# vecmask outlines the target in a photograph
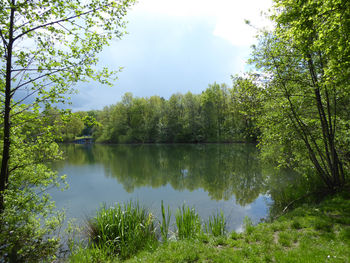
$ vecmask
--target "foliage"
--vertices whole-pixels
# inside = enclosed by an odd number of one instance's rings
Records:
[[[348,191],[344,193],[329,197],[318,204],[306,204],[269,223],[261,223],[242,233],[237,233],[233,232],[221,240],[220,245],[217,244],[217,238],[210,236],[208,240],[203,241],[199,240],[178,240],[164,244],[153,251],[143,251],[126,262],[229,262],[341,262],[347,263],[350,256],[349,234],[350,232],[349,224],[350,212],[350,197]],[[324,223],[333,226],[329,229],[321,229],[317,226],[319,221],[326,222]],[[295,227],[295,221],[299,222],[297,230]]]
[[[133,255],[142,249],[152,246],[156,241],[155,225],[153,215],[149,213],[137,203],[130,202],[123,205],[118,204],[113,207],[107,208],[104,204],[97,213],[96,217],[88,221],[88,235],[92,244],[101,249],[105,249],[119,255],[119,257],[124,259]]]
[[[256,141],[260,134],[260,130],[258,126],[258,120],[262,113],[262,100],[260,95],[261,93],[261,87],[258,83],[258,76],[251,74],[247,74],[243,76],[232,76],[233,84],[233,89],[230,90],[232,99],[234,102],[232,107],[231,105],[231,110],[235,113],[231,115],[234,116],[233,122],[228,124],[233,128],[240,134],[245,135],[245,141]]]
[[[161,204],[161,208],[162,220],[160,224],[160,229],[162,238],[164,242],[167,242],[169,230],[171,214],[170,208],[169,205],[166,212],[164,207],[163,200],[162,199]]]
[[[349,115],[348,108],[350,97],[349,69],[350,53],[349,42],[346,36],[349,35],[350,29],[349,19],[350,15],[349,1],[300,1],[282,0],[275,2],[273,12],[271,17],[276,26],[272,32],[263,32],[260,37],[259,45],[254,49],[252,62],[262,71],[260,78],[262,87],[261,94],[263,101],[263,112],[259,122],[262,133],[261,142],[264,157],[271,160],[277,161],[280,166],[295,168],[310,181],[319,180],[332,192],[344,186],[348,176],[349,166]]]
[[[45,192],[50,187],[57,186],[64,181],[64,177],[60,177],[47,166],[48,161],[56,160],[62,156],[57,144],[53,142],[52,127],[44,125],[45,118],[32,119],[32,114],[27,113],[21,117],[22,126],[13,127],[12,143],[13,147],[11,149],[12,163],[8,187],[5,191],[4,198],[6,208],[0,215],[1,225],[0,242],[2,245],[0,248],[0,257],[7,262],[34,262],[54,257],[59,246],[60,239],[56,235],[55,229],[60,226],[63,219],[63,215],[54,209],[54,204]],[[29,118],[30,122],[26,122]]]
[[[244,219],[244,223],[243,221],[245,231],[249,234],[253,232],[254,228],[252,221],[249,217],[246,216]]]
[[[251,221],[247,216],[244,220],[245,231],[241,233],[232,232],[228,235],[217,237],[210,234],[204,237],[199,235],[193,237],[169,241],[149,249],[141,250],[131,258],[123,262],[243,262],[318,262],[322,261],[329,262],[347,262],[350,255],[349,235],[350,231],[349,225],[350,211],[350,196],[348,191],[344,191],[333,196],[329,196],[320,202],[302,205],[294,210],[283,215],[272,222],[266,222],[253,226]],[[94,246],[85,249],[81,247],[70,257],[70,262],[119,262],[118,258],[107,248]],[[195,214],[194,210],[187,207],[186,212],[190,211]],[[179,211],[183,214],[184,207]]]
[[[215,83],[211,85],[200,95],[196,95],[189,92],[185,94],[173,94],[168,100],[155,96],[148,98],[134,98],[131,93],[126,93],[120,103],[106,107],[101,111],[96,112],[96,120],[102,125],[99,127],[95,127],[93,135],[97,141],[101,142],[124,143],[152,143],[157,142],[168,143],[185,142],[189,143],[206,142],[222,142],[245,141],[254,142],[257,138],[259,131],[256,126],[256,119],[252,111],[248,111],[242,104],[247,102],[248,96],[244,94],[246,89],[254,90],[255,86],[253,81],[238,78],[234,78],[233,88],[229,88],[224,84],[219,85]],[[257,101],[254,97],[251,100]]]
[[[57,250],[59,239],[55,230],[62,220],[54,210],[54,206],[45,192],[49,187],[58,185],[62,180],[49,167],[51,161],[61,158],[61,154],[55,141],[58,129],[63,126],[60,119],[49,119],[45,111],[50,109],[50,105],[66,101],[67,93],[71,92],[71,85],[91,79],[108,84],[113,73],[105,69],[97,70],[98,54],[112,38],[120,38],[123,34],[124,23],[121,18],[126,14],[127,8],[135,1],[100,1],[96,0],[84,1],[33,1],[11,0],[0,2],[0,66],[3,76],[0,80],[1,134],[0,207],[0,261],[19,262],[51,261]],[[82,124],[75,120],[68,127],[69,133],[74,135],[80,131]]]
[[[201,232],[201,221],[199,216],[196,212],[194,208],[191,208],[183,204],[183,206],[177,209],[175,215],[177,230],[177,235],[179,239],[187,239],[196,238]]]
[[[60,110],[56,108],[47,107],[43,112],[43,117],[47,119],[46,125],[50,125],[55,128],[54,132],[56,136],[56,141],[62,141],[66,142],[74,140],[78,136],[89,130],[90,125],[91,127],[91,122],[93,122],[92,118],[85,112],[77,112],[73,113],[69,110]]]
[[[206,232],[211,234],[216,237],[225,235],[227,230],[227,226],[225,217],[222,211],[219,212],[221,213],[218,212],[209,217],[208,221],[205,225]]]

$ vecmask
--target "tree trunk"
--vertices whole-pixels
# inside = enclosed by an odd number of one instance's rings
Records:
[[[11,91],[11,81],[12,61],[13,39],[14,18],[15,8],[15,0],[13,0],[10,13],[9,40],[7,44],[6,65],[6,75],[5,94],[4,117],[3,122],[4,120],[3,137],[3,146],[1,167],[0,174],[0,213],[2,213],[5,207],[4,204],[4,192],[7,188],[9,173],[10,146],[11,145],[10,134],[11,122],[10,118],[11,106],[11,100],[12,96]]]
[[[332,119],[328,91],[326,86],[325,88],[326,104],[324,107],[321,97],[321,93],[320,88],[318,83],[318,79],[312,57],[309,53],[308,58],[308,64],[311,77],[313,82],[314,88],[315,98],[322,130],[323,140],[325,155],[329,172],[331,177],[330,179],[332,183],[331,190],[334,190],[343,185],[345,183],[341,180],[342,178],[341,161],[339,160],[334,141],[334,137],[333,130],[336,127],[332,127]],[[326,106],[328,117],[328,121],[326,114],[325,108]],[[334,121],[337,117],[334,113]]]

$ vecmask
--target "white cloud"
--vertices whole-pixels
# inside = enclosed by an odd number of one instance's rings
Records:
[[[261,16],[261,11],[267,11],[272,5],[272,0],[188,0],[140,0],[133,10],[135,14],[158,16],[187,17],[192,17],[196,18],[201,17],[214,19],[215,23],[215,28],[213,32],[214,36],[220,37],[228,41],[233,45],[238,46],[249,46],[254,43],[254,38],[257,32],[254,28],[245,24],[245,20],[249,20],[251,24],[259,28],[270,25],[269,21]]]

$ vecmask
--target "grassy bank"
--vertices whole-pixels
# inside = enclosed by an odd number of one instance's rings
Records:
[[[165,242],[154,244],[145,248],[123,262],[350,262],[350,193],[343,193],[327,198],[319,204],[303,205],[269,223],[263,223],[253,226],[249,220],[245,220],[245,231],[239,234],[234,232],[224,235],[220,234],[215,236],[209,231],[198,231],[198,234],[189,238],[179,238]],[[121,259],[105,250],[90,246],[90,248],[79,248],[70,259],[71,262],[120,262]]]

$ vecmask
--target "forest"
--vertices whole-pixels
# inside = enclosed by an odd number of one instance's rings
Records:
[[[193,94],[189,92],[185,94],[174,94],[167,100],[158,96],[153,96],[149,98],[138,98],[129,93],[124,94],[122,100],[114,105],[107,106],[102,110],[98,111],[78,112],[72,113],[66,121],[62,120],[62,116],[57,109],[46,110],[46,116],[51,124],[56,123],[56,127],[61,126],[57,131],[57,135],[64,141],[72,141],[77,136],[92,136],[96,142],[109,143],[193,143],[216,142],[256,142],[259,134],[259,130],[256,121],[260,106],[258,97],[253,95],[253,91],[258,89],[251,79],[246,79],[236,76],[233,80],[233,87],[229,88],[226,84],[212,84],[200,94]]]

